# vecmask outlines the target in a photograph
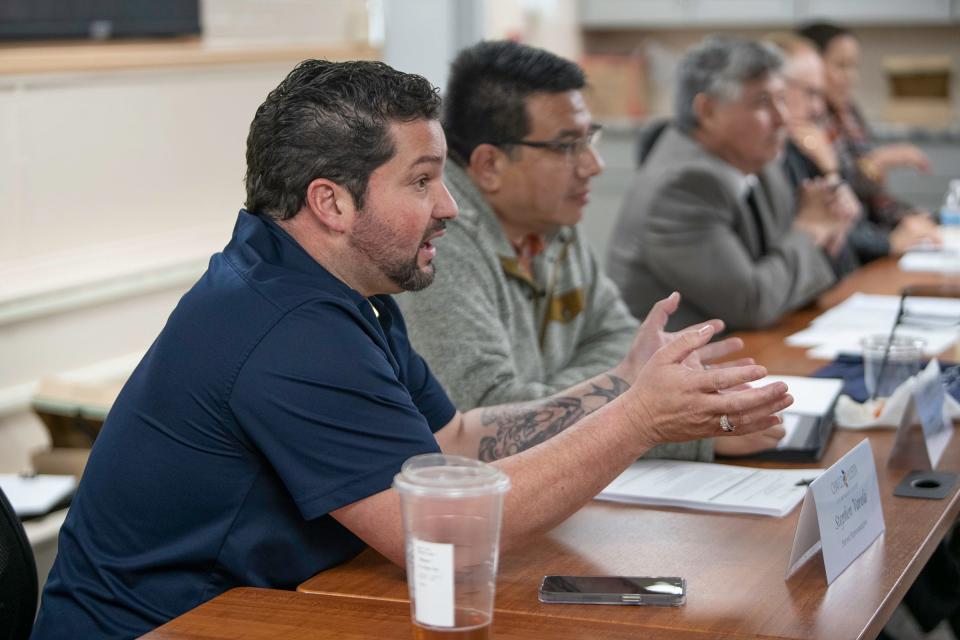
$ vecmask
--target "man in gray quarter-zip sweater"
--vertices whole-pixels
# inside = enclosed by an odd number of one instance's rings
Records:
[[[639,323],[630,315],[615,285],[603,273],[577,226],[589,197],[589,181],[604,167],[594,146],[599,134],[580,93],[585,80],[578,65],[541,50],[509,42],[486,42],[463,51],[453,64],[445,103],[444,126],[450,152],[443,180],[461,209],[458,218],[449,221],[443,247],[434,260],[436,278],[430,288],[398,296],[411,339],[458,407],[466,409],[545,397],[606,370],[622,359],[637,336]],[[647,455],[710,461],[714,451],[713,439],[660,446]],[[779,428],[748,437],[723,439],[721,453],[741,454],[772,447],[781,432]]]

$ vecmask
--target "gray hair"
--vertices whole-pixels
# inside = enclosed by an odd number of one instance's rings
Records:
[[[744,84],[781,71],[784,63],[783,55],[770,43],[745,40],[737,38],[713,36],[706,39],[686,52],[679,64],[675,100],[675,124],[682,131],[689,132],[697,128],[698,122],[693,107],[694,98],[701,93],[723,100],[737,99]]]

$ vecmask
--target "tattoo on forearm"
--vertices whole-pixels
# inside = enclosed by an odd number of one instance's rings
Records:
[[[580,396],[568,396],[504,407],[496,407],[484,410],[481,415],[481,423],[484,427],[495,425],[497,429],[496,436],[485,436],[481,438],[479,449],[479,460],[491,461],[513,455],[530,448],[556,435],[588,414],[606,404],[624,392],[629,386],[622,378],[608,374],[609,388],[592,382],[590,390]],[[599,399],[600,402],[591,402],[590,399]]]
[[[605,401],[593,409],[594,410],[616,398],[623,393],[629,388],[629,384],[621,378],[608,374],[607,377],[611,383],[611,389],[603,388],[594,383],[590,392],[583,397],[597,397],[601,398]]]

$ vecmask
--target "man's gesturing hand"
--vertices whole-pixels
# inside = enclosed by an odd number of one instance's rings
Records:
[[[674,292],[669,296],[659,301],[652,307],[637,332],[630,350],[616,371],[619,376],[632,383],[642,368],[657,350],[676,339],[682,333],[665,331],[665,328],[671,315],[678,309],[681,294]],[[702,350],[692,354],[688,360],[688,365],[700,367],[701,360],[714,360],[743,347],[739,340],[728,340],[719,342],[719,347],[708,345]],[[696,329],[709,324],[715,333],[723,330],[725,324],[720,320],[714,319],[690,328]]]
[[[749,388],[741,386],[766,376],[765,367],[750,364],[706,369],[694,368],[685,362],[696,350],[706,345],[714,331],[714,326],[707,324],[698,328],[682,332],[655,352],[639,372],[633,385],[621,398],[641,441],[650,447],[666,442],[679,442],[711,437],[731,435],[720,429],[720,415],[727,415],[739,435],[760,431],[780,423],[780,418],[774,415],[794,402],[784,383],[778,382],[761,387]]]

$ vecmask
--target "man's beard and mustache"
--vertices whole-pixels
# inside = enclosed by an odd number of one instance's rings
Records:
[[[362,230],[351,238],[351,244],[366,255],[388,279],[404,291],[420,291],[432,283],[435,276],[435,267],[431,264],[422,270],[418,264],[419,249],[431,235],[446,228],[446,220],[438,220],[426,229],[412,258],[408,260],[392,260],[388,253],[392,239],[381,230],[372,228],[377,224],[373,216],[367,215],[367,220]]]
[[[417,245],[417,250],[412,259],[404,263],[390,264],[381,265],[381,269],[387,277],[404,291],[419,291],[432,284],[435,276],[435,266],[431,263],[423,271],[418,264],[418,258],[419,250],[428,237],[437,232],[445,229],[446,225],[445,220],[440,220],[425,230],[421,243]]]

